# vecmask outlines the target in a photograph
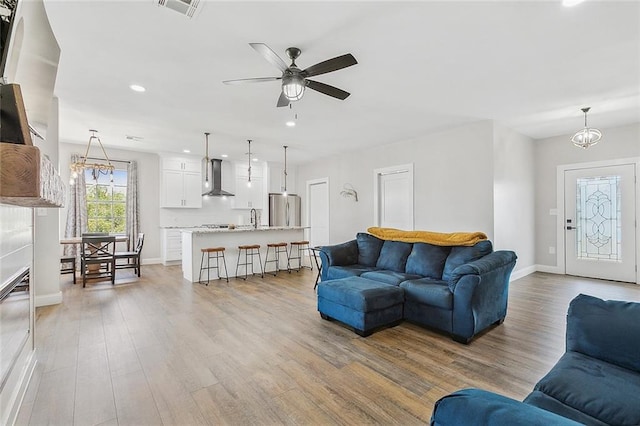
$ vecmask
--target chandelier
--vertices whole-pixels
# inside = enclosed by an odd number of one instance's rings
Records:
[[[110,181],[113,182],[113,172],[115,168],[111,163],[106,153],[99,137],[94,134],[98,131],[96,130],[90,129],[91,135],[89,139],[85,154],[80,161],[70,164],[71,175],[70,184],[74,185],[77,178],[80,173],[84,173],[84,170],[91,170],[93,179],[97,181],[98,177],[102,174],[103,175],[110,174]],[[91,145],[94,139],[98,142],[103,153],[106,164],[102,163],[87,163],[88,156]]]
[[[575,146],[580,147],[586,149],[598,143],[602,137],[602,133],[597,129],[593,128],[589,128],[587,124],[587,114],[591,107],[587,107],[582,109],[585,117],[585,124],[583,129],[578,131],[572,136],[571,140]]]

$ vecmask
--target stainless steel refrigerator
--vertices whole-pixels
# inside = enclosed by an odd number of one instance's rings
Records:
[[[294,194],[285,195],[277,193],[269,193],[269,226],[301,226],[301,204],[299,196]]]

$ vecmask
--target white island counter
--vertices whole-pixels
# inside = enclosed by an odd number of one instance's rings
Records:
[[[184,278],[192,283],[198,281],[202,253],[200,249],[211,247],[224,247],[226,261],[229,277],[234,277],[238,255],[238,245],[257,244],[261,245],[260,252],[262,259],[262,264],[264,264],[268,243],[299,241],[303,239],[305,227],[259,227],[255,229],[251,227],[241,227],[243,228],[229,229],[191,228],[182,230],[182,269]],[[280,256],[281,263],[280,268],[286,269],[286,257]],[[257,259],[254,259],[254,271],[260,273],[260,268]],[[268,271],[273,271],[275,263],[268,263]],[[244,275],[244,267],[240,266],[238,273]],[[221,275],[224,275],[224,269],[221,264]],[[212,275],[216,276],[216,270],[211,270]]]

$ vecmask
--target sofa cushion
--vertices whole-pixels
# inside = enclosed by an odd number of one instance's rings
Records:
[[[344,279],[325,281],[319,283],[317,290],[318,298],[322,298],[354,310],[360,312],[371,312],[377,310],[384,309],[395,305],[402,304],[404,300],[403,291],[397,287],[359,277],[350,277]]]
[[[606,424],[625,425],[640,425],[640,405],[637,392],[640,387],[640,375],[636,372],[575,352],[566,352],[552,369],[536,385],[534,390],[541,392],[565,405],[571,409],[577,410]],[[562,415],[570,414],[570,410],[563,410]],[[529,398],[526,402],[531,403],[533,398]]]
[[[436,402],[430,424],[434,426],[451,425],[481,425],[556,426],[579,426],[580,424],[555,414],[488,391],[477,389],[463,389],[443,397]]]
[[[492,244],[488,239],[477,243],[473,246],[458,246],[452,247],[451,251],[446,260],[442,276],[443,280],[448,281],[452,276],[452,272],[459,266],[464,264],[481,258],[489,254],[493,251]]]
[[[406,262],[406,273],[419,275],[434,279],[441,279],[446,260],[451,250],[451,247],[436,246],[428,243],[414,243],[412,250]]]
[[[370,272],[366,272],[361,275],[364,279],[365,278],[385,283],[386,284],[393,285],[397,286],[404,281],[414,279],[418,279],[422,276],[412,274],[408,274],[404,273],[385,270],[377,270]]]
[[[445,281],[424,278],[420,279],[412,280],[402,282],[399,286],[405,290],[405,300],[417,303],[429,305],[449,310],[453,310],[453,295]]]
[[[598,426],[608,426],[608,424],[600,421],[578,410],[568,406],[561,402],[539,391],[534,391],[525,398],[524,402],[528,405],[545,410],[563,417],[567,419],[567,421],[574,421],[581,425]]]
[[[405,266],[409,255],[412,249],[412,244],[403,242],[387,240],[383,244],[379,257],[376,264],[376,268],[398,272],[405,272]]]
[[[589,295],[580,294],[571,301],[568,311],[566,341],[568,351],[576,351],[635,371],[640,374],[640,303],[610,300],[606,301]],[[637,320],[629,320],[633,317]]]
[[[358,233],[356,238],[358,249],[358,264],[368,266],[376,266],[384,240],[382,240],[370,234],[364,233]]]
[[[378,268],[366,266],[355,264],[357,265],[341,266],[331,266],[327,268],[326,280],[340,279],[348,277],[359,276],[366,272],[373,271]]]

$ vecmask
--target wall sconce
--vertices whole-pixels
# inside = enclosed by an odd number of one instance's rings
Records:
[[[354,202],[358,202],[358,196],[357,192],[350,183],[346,183],[343,185],[343,189],[340,193],[343,197],[348,198],[354,198]]]

